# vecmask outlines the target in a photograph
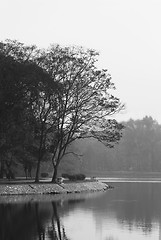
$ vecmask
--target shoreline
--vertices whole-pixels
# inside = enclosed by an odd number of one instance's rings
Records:
[[[37,194],[35,195],[42,194],[61,194],[66,193],[64,194],[73,193],[93,192],[98,191],[104,191],[110,188],[107,184],[100,181],[82,182],[84,181],[80,182],[74,182],[57,184],[55,183],[36,183],[38,184],[32,183],[24,183],[22,184],[18,183],[12,184],[8,183],[2,184],[0,186],[0,196],[20,195],[32,195]]]

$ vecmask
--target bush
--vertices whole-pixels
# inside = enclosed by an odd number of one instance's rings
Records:
[[[47,178],[49,174],[44,172],[45,173],[41,173],[41,177],[43,178]]]
[[[68,175],[68,179],[71,181],[76,181],[76,175],[72,174],[74,175]]]
[[[87,177],[83,174],[78,174],[76,175],[77,179],[78,180],[83,180]]]
[[[71,181],[73,181],[83,180],[87,177],[83,174],[75,174],[71,175],[67,174],[62,174],[63,179],[64,178],[67,178]]]

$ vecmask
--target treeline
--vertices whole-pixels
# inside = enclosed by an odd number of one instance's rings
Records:
[[[125,170],[138,171],[156,171],[156,172],[161,170],[161,125],[151,117],[146,116],[141,120],[131,120],[125,123],[125,129],[122,140],[115,150],[115,156],[113,156],[113,159],[118,161],[117,165]],[[118,165],[119,161],[123,164],[119,165]]]
[[[98,173],[110,171],[119,171],[142,172],[157,172],[161,171],[161,125],[151,117],[147,116],[140,120],[130,120],[122,123],[125,127],[124,129],[122,138],[119,143],[115,145],[115,147],[110,149],[105,147],[104,145],[95,140],[83,142],[79,142],[77,146],[79,150],[77,151],[83,154],[81,161],[76,160],[84,171],[88,173]]]
[[[115,113],[122,109],[122,105],[119,99],[110,94],[108,90],[114,89],[114,85],[111,81],[111,77],[106,69],[98,69],[95,65],[98,57],[98,53],[91,49],[84,49],[81,47],[62,47],[58,45],[52,45],[46,49],[40,49],[35,46],[27,46],[17,41],[6,40],[5,42],[0,42],[0,177],[14,178],[20,168],[25,170],[26,176],[31,174],[31,170],[35,168],[35,181],[38,182],[41,171],[41,165],[50,166],[50,174],[52,171],[52,182],[56,180],[59,164],[65,156],[75,154],[69,147],[76,139],[94,138],[104,143],[107,147],[112,147],[114,143],[119,141],[121,137],[123,126],[113,119],[108,120],[107,116]]]

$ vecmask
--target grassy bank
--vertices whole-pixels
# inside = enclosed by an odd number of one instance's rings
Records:
[[[31,183],[22,183],[24,184],[18,183],[10,184],[4,183],[0,185],[0,195],[17,195],[36,194],[53,194],[72,193],[77,193],[95,191],[103,191],[107,189],[108,189],[108,185],[104,183],[97,181],[84,181],[80,182],[74,182],[58,184],[48,183],[41,183],[37,184]]]

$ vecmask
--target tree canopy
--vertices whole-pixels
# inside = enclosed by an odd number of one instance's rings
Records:
[[[63,157],[67,154],[73,153],[68,151],[70,144],[77,139],[94,138],[101,142],[108,147],[113,147],[115,143],[120,140],[122,133],[123,125],[118,123],[112,116],[123,108],[123,106],[118,98],[110,93],[115,87],[111,80],[111,76],[106,69],[97,69],[96,64],[99,55],[95,50],[78,47],[62,47],[59,45],[52,45],[47,49],[39,49],[35,46],[27,46],[16,41],[8,40],[0,43],[0,59],[1,63],[0,67],[1,103],[0,110],[2,114],[0,117],[1,136],[0,155],[5,142],[11,142],[6,151],[13,155],[16,160],[22,152],[26,153],[27,158],[36,159],[36,175],[35,180],[39,182],[39,178],[41,163],[45,157],[52,160],[53,168],[53,176],[52,181],[56,181],[58,167]],[[12,139],[12,134],[18,140]],[[13,147],[14,142],[14,151],[10,151]],[[3,165],[1,159],[1,166]]]

